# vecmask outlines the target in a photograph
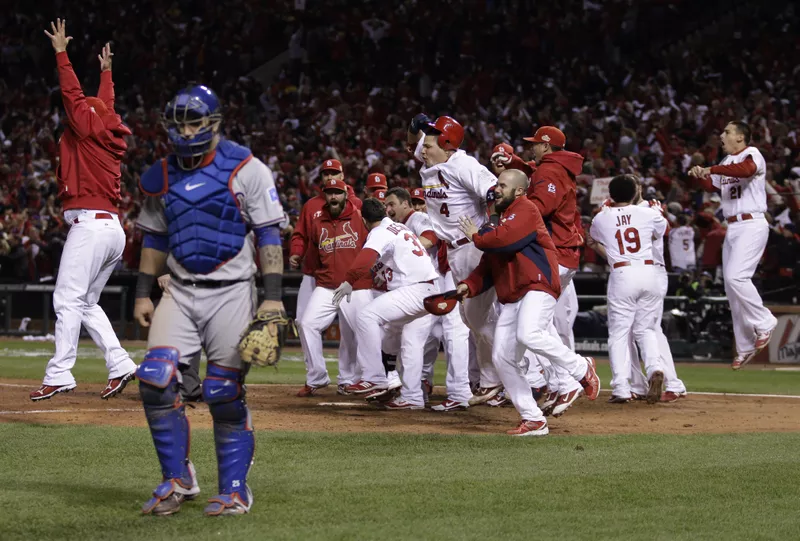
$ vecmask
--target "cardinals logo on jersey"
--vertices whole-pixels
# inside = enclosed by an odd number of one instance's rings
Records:
[[[318,246],[319,250],[330,253],[334,250],[341,249],[356,249],[358,241],[358,234],[353,231],[351,226],[349,223],[345,223],[343,227],[343,234],[332,238],[329,235],[328,229],[323,227],[321,232]]]
[[[440,170],[438,173],[438,179],[441,185],[445,186],[444,187],[449,189],[449,187],[450,187],[443,174]]]

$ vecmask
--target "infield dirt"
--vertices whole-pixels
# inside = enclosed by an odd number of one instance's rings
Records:
[[[693,394],[675,403],[650,405],[640,402],[619,405],[606,403],[609,393],[602,393],[595,403],[582,398],[562,417],[549,420],[551,435],[599,435],[656,433],[667,434],[776,432],[797,431],[800,427],[800,399],[789,397],[754,397],[750,396]],[[499,434],[514,426],[519,418],[514,408],[475,407],[463,412],[437,413],[428,410],[406,411],[387,411],[368,405],[362,399],[337,395],[335,386],[328,387],[312,398],[295,397],[299,385],[248,385],[247,399],[251,409],[256,430],[275,430],[313,432],[358,433],[363,432],[433,434]],[[80,384],[76,390],[34,403],[27,396],[40,384],[36,381],[2,379],[0,383],[0,422],[35,424],[75,424],[129,426],[147,426],[135,384],[130,385],[122,395],[105,402],[98,397],[103,384]],[[197,408],[186,408],[194,428],[211,428],[211,418],[206,404],[197,404]],[[437,386],[431,403],[443,400],[443,388]]]

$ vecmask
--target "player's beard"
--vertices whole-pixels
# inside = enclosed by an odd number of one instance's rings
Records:
[[[342,213],[344,206],[344,200],[340,201],[330,201],[328,204],[330,214],[333,218],[337,218]]]
[[[517,198],[512,194],[510,197],[506,196],[500,199],[495,202],[495,209],[499,212],[504,212],[514,201]]]

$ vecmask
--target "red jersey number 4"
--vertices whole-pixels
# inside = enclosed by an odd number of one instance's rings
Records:
[[[449,209],[447,203],[442,203],[441,207],[440,208],[440,214],[444,215],[449,218],[450,214]]]

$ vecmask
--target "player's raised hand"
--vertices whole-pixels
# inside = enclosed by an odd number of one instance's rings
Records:
[[[472,221],[468,216],[461,216],[459,219],[459,228],[464,234],[467,238],[471,238],[474,234],[478,232],[478,228]]]
[[[152,300],[148,297],[144,298],[138,298],[135,300],[134,313],[134,317],[139,324],[143,327],[149,327],[154,313],[154,306]]]
[[[66,20],[57,19],[55,23],[51,22],[51,26],[52,34],[46,30],[43,31],[50,39],[53,47],[56,53],[65,52],[68,44],[73,38],[70,36],[66,36],[66,29],[65,31]]]
[[[112,67],[112,61],[113,53],[111,52],[110,41],[104,45],[101,55],[98,55],[98,59],[100,62],[100,67],[101,71],[111,71]]]

